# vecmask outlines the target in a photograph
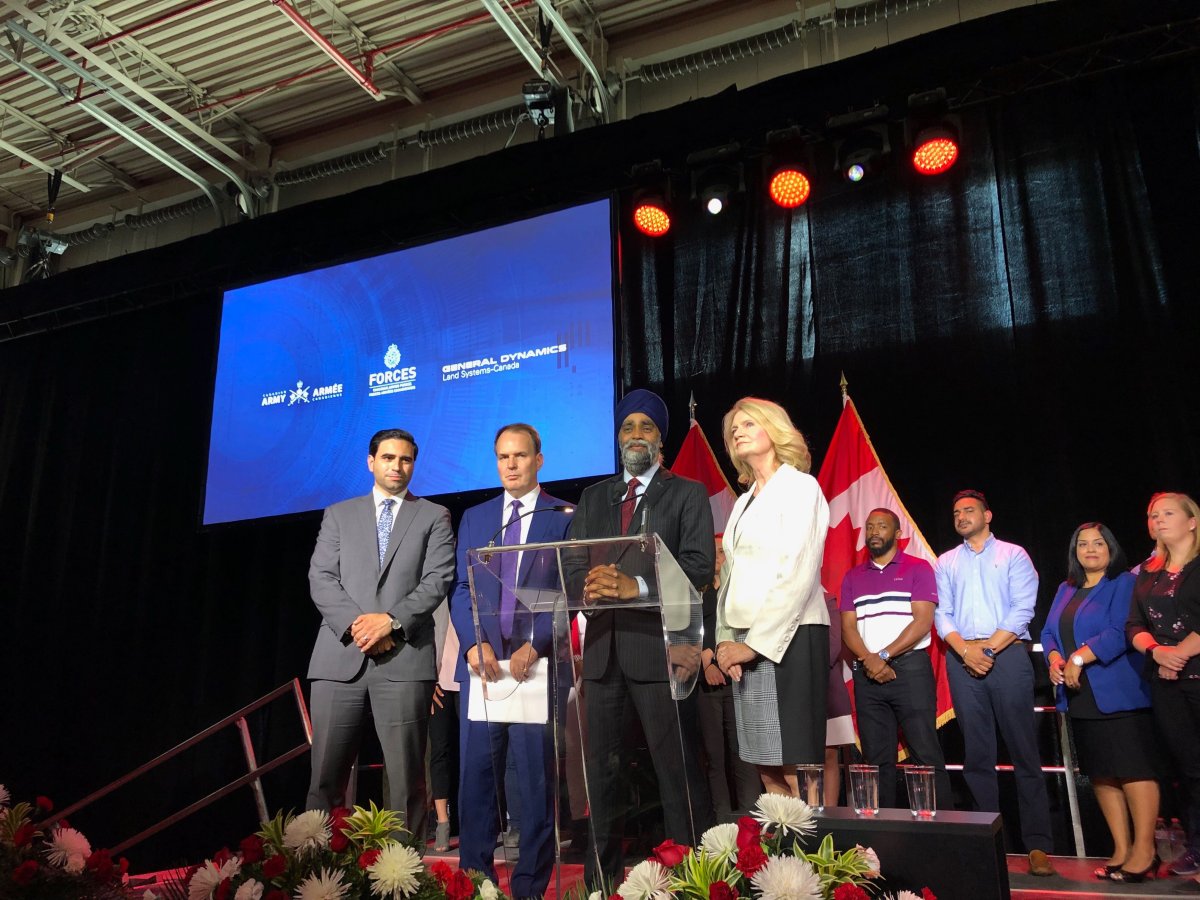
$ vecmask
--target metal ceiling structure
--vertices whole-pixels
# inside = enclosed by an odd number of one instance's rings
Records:
[[[816,31],[832,32],[941,7],[956,22],[968,4],[978,16],[1036,0],[839,0],[814,4],[791,0],[200,0],[0,0],[0,235],[11,247],[22,227],[68,232],[81,241],[123,224],[146,224],[144,212],[169,204],[181,214],[212,213],[211,225],[274,208],[272,194],[280,184],[334,175],[411,147],[426,147],[520,124],[523,81],[540,76],[567,93],[570,127],[584,127],[629,115],[625,99],[631,81],[649,84],[771,51]],[[46,176],[62,173],[57,199],[50,201]],[[805,50],[790,68],[813,64]],[[57,213],[53,227],[45,221],[50,206]],[[946,15],[924,29],[949,24]]]

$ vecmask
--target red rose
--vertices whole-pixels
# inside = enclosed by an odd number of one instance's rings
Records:
[[[342,852],[349,846],[350,842],[344,831],[339,827],[341,823],[335,823],[330,840],[330,848],[333,852],[338,853]]]
[[[381,849],[370,849],[363,852],[358,858],[358,865],[361,869],[365,870],[375,863],[381,853]]]
[[[232,856],[232,854],[228,847],[223,847],[215,853],[212,858],[212,861],[219,870]]]
[[[767,862],[767,857],[760,845],[755,844],[739,850],[736,863],[736,868],[749,878],[758,872]]]
[[[23,862],[12,870],[11,875],[11,879],[14,884],[21,886],[28,885],[37,874],[39,867],[37,861],[31,859]]]
[[[468,876],[460,870],[456,870],[445,887],[448,900],[471,900],[475,892],[475,886]]]
[[[232,883],[230,878],[225,878],[220,881],[213,895],[214,900],[227,900],[231,897]]]
[[[27,845],[31,842],[35,832],[35,828],[32,823],[27,822],[14,831],[13,841],[14,847],[22,847]]]
[[[129,866],[129,862],[127,858],[123,857],[119,857],[117,863],[119,874],[122,878],[128,874]]]
[[[273,889],[262,896],[262,900],[291,900],[291,898],[286,891],[279,889]]]
[[[737,845],[740,850],[750,846],[759,846],[761,841],[761,826],[755,819],[749,816],[741,816],[738,821],[738,828]]]
[[[936,895],[927,887],[923,887],[921,892],[922,900],[937,900]]]
[[[261,837],[255,834],[244,838],[240,843],[239,847],[242,857],[243,864],[253,864],[261,861],[264,857],[264,843]]]
[[[680,845],[669,838],[653,849],[653,856],[660,864],[667,868],[672,868],[681,862],[692,849],[688,846]]]
[[[441,860],[437,860],[430,865],[430,872],[444,888],[449,883],[454,871],[447,863]]]
[[[866,891],[859,886],[853,883],[846,883],[837,887],[834,891],[833,896],[833,900],[871,900]]]
[[[262,868],[262,874],[265,879],[271,880],[281,875],[286,870],[287,862],[286,858],[282,854],[277,854],[263,861]]]
[[[53,808],[53,803],[49,798],[43,795],[39,795],[35,802],[38,809],[44,812],[50,812]]]
[[[85,867],[98,882],[106,883],[112,880],[114,867],[109,850],[104,849],[97,849],[86,860]]]
[[[709,890],[709,900],[736,900],[738,894],[727,882],[718,880],[711,884]]]
[[[333,808],[330,812],[330,816],[332,820],[341,820],[343,821],[348,818],[353,814],[351,809],[343,806]]]

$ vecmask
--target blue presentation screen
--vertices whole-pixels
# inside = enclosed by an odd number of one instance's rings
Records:
[[[614,401],[613,263],[609,200],[603,200],[406,250],[228,291],[224,297],[213,408],[203,523],[212,524],[313,510],[370,491],[373,481],[366,467],[369,437],[378,429],[396,427],[412,431],[420,450],[410,489],[421,496],[499,487],[492,445],[495,429],[511,421],[526,421],[541,431],[545,460],[541,481],[569,480],[615,471],[612,413]]]

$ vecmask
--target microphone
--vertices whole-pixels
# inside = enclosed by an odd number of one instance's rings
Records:
[[[496,541],[513,521],[519,521],[524,518],[541,512],[573,513],[575,509],[574,505],[558,504],[553,506],[535,507],[520,514],[516,520],[509,520],[493,534],[485,549],[496,547]],[[481,554],[480,558],[485,564],[489,562],[492,554]]]

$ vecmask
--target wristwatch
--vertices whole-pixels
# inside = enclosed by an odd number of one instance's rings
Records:
[[[390,617],[391,623],[391,628],[393,633],[402,639],[404,638],[403,624],[398,619],[393,616]]]
[[[1076,654],[1071,657],[1071,662],[1078,667],[1082,668],[1086,664],[1084,659],[1081,654]]]
[[[996,655],[995,651],[990,647],[984,647],[982,651],[983,655],[990,659],[994,659]]]
[[[877,654],[882,661],[888,662],[891,657],[891,655],[888,650],[885,648],[880,650]]]

